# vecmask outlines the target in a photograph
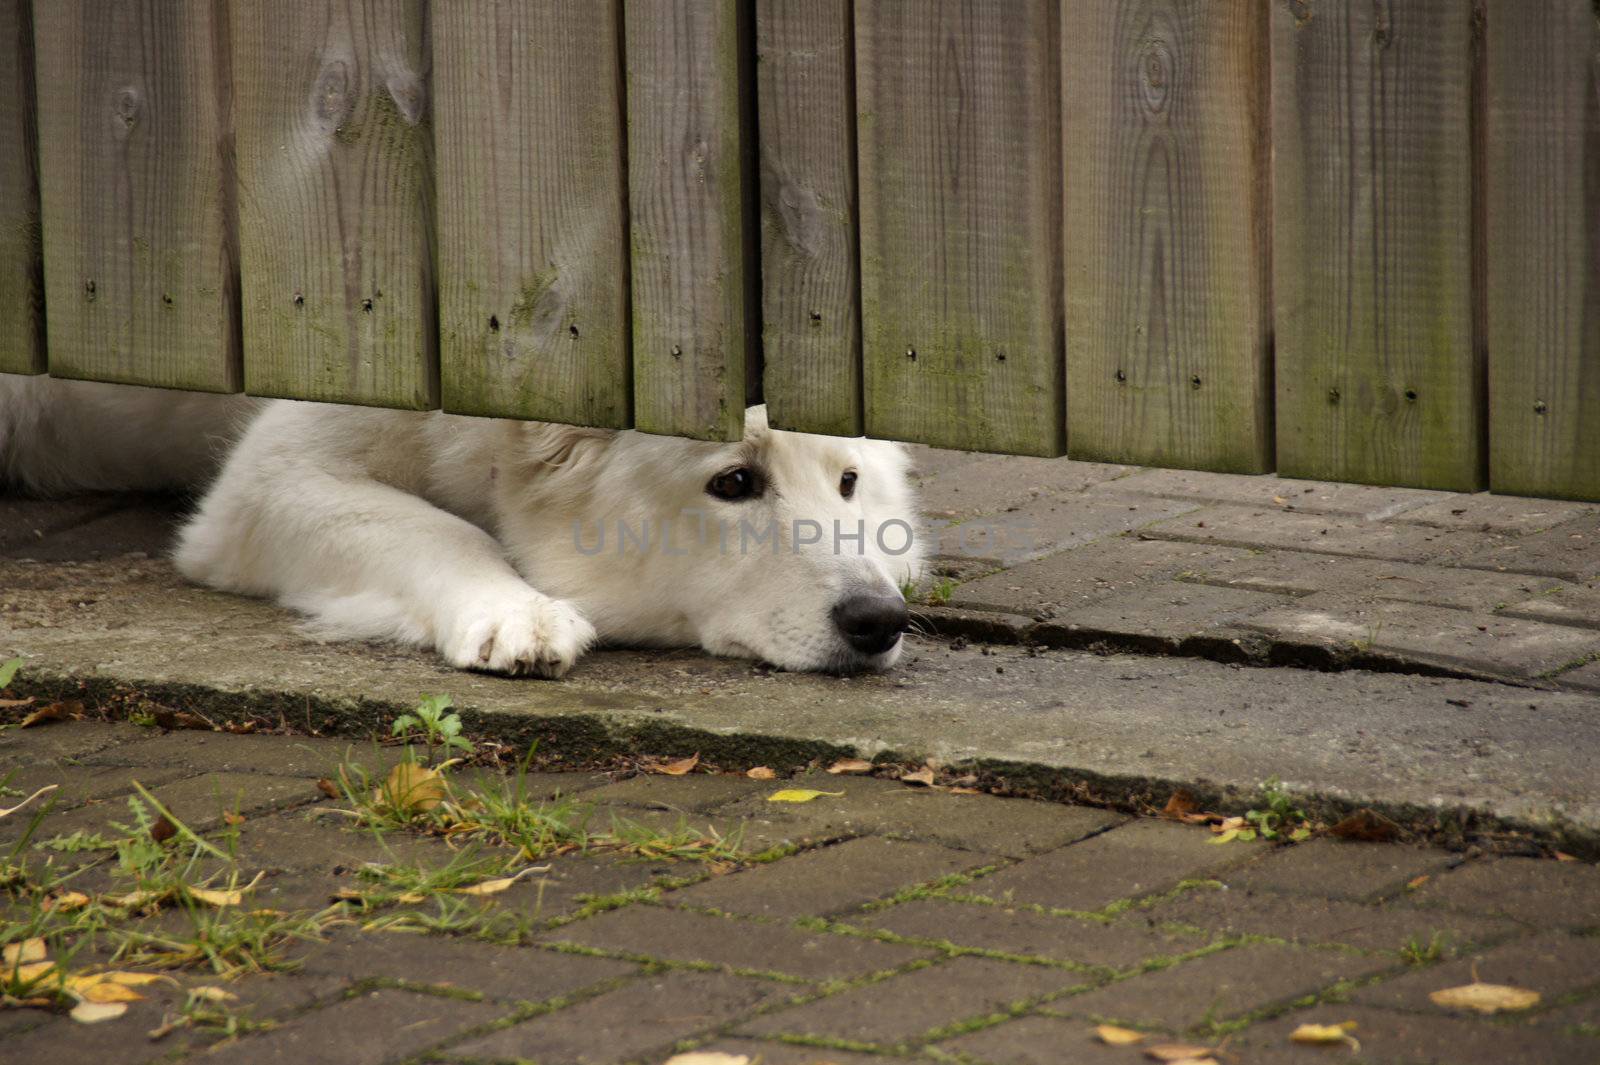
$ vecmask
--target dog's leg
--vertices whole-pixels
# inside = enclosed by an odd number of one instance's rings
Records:
[[[192,579],[221,589],[271,597],[312,617],[312,630],[329,637],[387,639],[434,648],[455,667],[556,677],[564,674],[595,638],[594,628],[569,604],[543,595],[520,578],[489,533],[417,496],[360,475],[340,476],[301,464],[276,465],[236,454],[181,536],[176,558],[179,568]]]

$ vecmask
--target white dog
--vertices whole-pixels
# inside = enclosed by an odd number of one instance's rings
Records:
[[[898,659],[908,614],[900,586],[918,574],[922,560],[905,452],[901,445],[769,430],[761,407],[749,410],[744,441],[724,444],[556,425],[282,401],[270,402],[0,375],[0,478],[46,494],[81,489],[145,489],[201,485],[224,450],[222,469],[179,539],[176,564],[191,579],[223,590],[270,597],[309,616],[311,630],[325,638],[385,639],[436,650],[455,667],[560,677],[596,639],[630,646],[700,646],[715,654],[757,658],[793,670],[851,671],[888,668]]]

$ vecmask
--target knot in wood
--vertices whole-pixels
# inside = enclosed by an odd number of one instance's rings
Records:
[[[316,81],[311,102],[316,123],[326,132],[332,132],[345,123],[351,115],[354,103],[351,72],[348,64],[342,60],[333,60],[325,63]]]

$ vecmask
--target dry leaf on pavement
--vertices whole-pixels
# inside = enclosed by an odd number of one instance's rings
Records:
[[[1145,1038],[1144,1034],[1133,1030],[1109,1025],[1100,1025],[1093,1029],[1093,1034],[1102,1042],[1109,1045],[1118,1046],[1132,1045],[1142,1042]]]
[[[6,944],[0,952],[0,959],[8,970],[20,963],[26,963],[42,961],[49,955],[46,941],[41,937],[34,937],[22,941]]]
[[[3,974],[8,978],[13,978],[19,983],[27,984],[39,980],[56,970],[55,962],[48,960],[42,960],[15,966],[7,966]]]
[[[48,896],[41,902],[41,908],[47,912],[71,912],[87,906],[91,900],[85,893],[74,891],[67,891]]]
[[[340,792],[332,780],[328,778],[321,778],[316,781],[316,786],[326,797],[336,800],[340,798]]]
[[[85,709],[81,702],[75,701],[55,702],[39,708],[27,715],[19,724],[18,728],[28,728],[47,723],[81,717]]]
[[[1370,842],[1392,842],[1400,837],[1401,830],[1398,824],[1368,808],[1362,808],[1334,825],[1327,831],[1330,835],[1348,840]]]
[[[84,1002],[103,1003],[134,1002],[143,1000],[144,996],[126,985],[111,981],[97,981],[74,991]]]
[[[749,779],[760,780],[771,780],[776,779],[776,775],[775,771],[769,767],[763,766],[760,766],[749,769],[745,774]]]
[[[200,888],[188,888],[188,894],[195,899],[215,907],[236,906],[242,904],[244,889],[230,890],[220,890]]]
[[[374,801],[378,806],[400,812],[427,812],[438,806],[445,798],[445,781],[435,770],[407,761],[396,764],[374,796]]]
[[[902,783],[913,785],[932,786],[935,781],[933,769],[925,765],[922,769],[909,773],[904,774],[899,778]]]
[[[644,767],[648,773],[673,776],[682,776],[688,774],[699,765],[700,755],[697,753],[692,756],[667,763],[647,763]]]
[[[1537,1004],[1542,999],[1538,992],[1510,986],[1476,982],[1470,984],[1434,991],[1429,996],[1433,1003],[1446,1008],[1467,1009],[1486,1014],[1507,1011],[1525,1010]]]
[[[1291,1032],[1289,1037],[1292,1042],[1309,1045],[1348,1045],[1354,1052],[1359,1052],[1360,1044],[1350,1033],[1357,1028],[1357,1021],[1348,1021],[1329,1025],[1308,1023],[1299,1025]]]
[[[837,761],[832,765],[828,767],[827,772],[834,775],[855,775],[871,773],[874,767],[871,762],[856,758],[845,758]]]
[[[1211,1059],[1213,1051],[1209,1048],[1184,1044],[1158,1044],[1145,1048],[1145,1055],[1154,1060],[1170,1063]]]
[[[188,989],[188,993],[191,997],[210,1002],[224,1002],[237,1001],[238,996],[222,988],[210,985],[204,985]]]
[[[823,796],[836,797],[843,796],[845,791],[831,792],[808,789],[785,789],[768,796],[768,802],[799,803],[809,802]]]
[[[738,1055],[719,1052],[696,1051],[676,1055],[668,1060],[664,1065],[749,1065],[751,1059],[745,1055]]]
[[[126,1002],[99,1003],[84,1001],[73,1008],[70,1015],[77,1022],[88,1024],[114,1019],[123,1015],[128,1008]]]

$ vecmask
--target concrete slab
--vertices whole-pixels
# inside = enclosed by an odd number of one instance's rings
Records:
[[[1500,821],[1562,842],[1563,849],[1600,848],[1600,704],[1593,694],[1532,691],[1495,684],[1400,675],[1244,669],[1202,661],[949,646],[917,639],[903,667],[885,675],[851,678],[788,674],[689,653],[605,652],[591,655],[562,683],[507,679],[452,671],[428,655],[382,647],[314,644],[297,634],[292,616],[269,605],[188,587],[160,562],[87,563],[67,568],[0,560],[0,589],[34,578],[17,611],[0,614],[0,653],[25,656],[21,687],[113,706],[135,694],[219,716],[256,716],[329,731],[379,729],[424,693],[449,693],[474,727],[573,762],[627,752],[691,754],[730,766],[765,764],[784,769],[849,752],[981,763],[991,779],[1028,792],[1160,804],[1173,784],[1192,786],[1209,798],[1247,800],[1269,776],[1333,808],[1372,803],[1423,827],[1458,829]]]
[[[1300,480],[1272,475],[1246,476],[1195,471],[1150,469],[1119,479],[1111,488],[1118,492],[1140,493],[1206,503],[1223,503],[1251,507],[1268,507],[1286,512],[1348,516],[1368,520],[1382,520],[1432,505],[1460,506],[1459,500],[1471,498],[1445,492]]]

